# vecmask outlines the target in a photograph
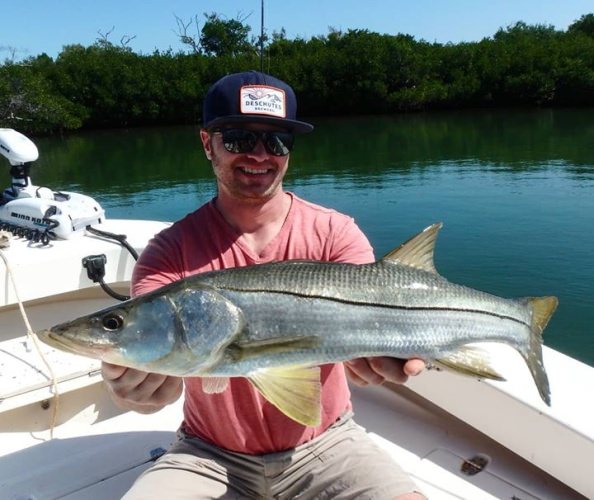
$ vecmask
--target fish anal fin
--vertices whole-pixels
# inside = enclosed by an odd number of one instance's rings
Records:
[[[202,387],[203,391],[207,394],[216,394],[224,392],[227,388],[229,384],[229,377],[203,377],[202,380]]]
[[[263,369],[250,373],[248,378],[251,382],[266,399],[283,413],[300,424],[307,426],[318,426],[321,421],[321,393],[320,368],[315,366],[291,366]]]
[[[396,263],[412,267],[437,274],[434,263],[434,252],[437,235],[443,224],[437,223],[428,227],[383,257],[382,261]]]
[[[467,345],[462,347],[455,351],[439,358],[434,362],[461,374],[470,376],[502,381],[506,379],[494,369],[490,364],[490,357],[488,352],[480,347]]]

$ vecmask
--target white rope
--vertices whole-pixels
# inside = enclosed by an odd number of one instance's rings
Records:
[[[27,315],[21,300],[19,296],[17,287],[13,272],[6,256],[2,249],[9,246],[9,236],[3,230],[0,234],[0,256],[4,262],[11,281],[21,314],[26,327],[28,339],[31,339],[41,359],[45,365],[49,374],[51,385],[51,390],[54,395],[54,402],[52,415],[50,423],[50,439],[53,439],[54,428],[56,424],[59,404],[60,399],[58,389],[57,379],[51,366],[43,353],[36,335],[32,329]]]

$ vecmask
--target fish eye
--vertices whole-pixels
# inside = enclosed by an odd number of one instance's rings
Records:
[[[116,331],[120,329],[124,324],[124,318],[119,314],[115,313],[111,313],[106,315],[102,319],[102,324],[105,330],[110,331]]]

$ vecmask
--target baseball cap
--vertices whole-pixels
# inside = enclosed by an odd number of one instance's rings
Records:
[[[205,96],[203,110],[203,128],[211,128],[229,124],[235,124],[244,122],[261,123],[276,125],[296,134],[309,132],[313,130],[313,125],[308,123],[296,120],[297,102],[293,89],[286,83],[270,75],[255,71],[248,71],[228,75],[215,82],[210,88]]]

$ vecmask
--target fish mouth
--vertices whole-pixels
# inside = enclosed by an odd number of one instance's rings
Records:
[[[93,358],[100,359],[98,350],[94,347],[86,346],[84,344],[72,342],[67,338],[56,333],[50,329],[51,330],[43,330],[35,333],[42,341],[50,346],[72,354],[78,355],[89,356]]]

